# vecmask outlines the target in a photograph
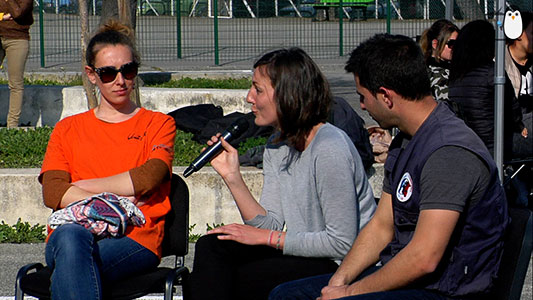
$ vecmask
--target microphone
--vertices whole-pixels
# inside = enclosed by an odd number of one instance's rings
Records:
[[[206,149],[189,165],[189,166],[184,172],[183,174],[185,178],[197,171],[201,169],[204,165],[210,161],[220,153],[222,152],[223,148],[220,140]],[[249,125],[248,121],[244,118],[239,118],[228,127],[221,135],[228,143],[237,138],[241,135],[248,129]]]

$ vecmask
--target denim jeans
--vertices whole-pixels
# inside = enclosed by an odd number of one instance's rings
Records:
[[[115,281],[125,277],[141,273],[148,269],[156,267],[159,263],[158,257],[152,252],[128,237],[109,238],[98,240],[86,229],[80,225],[74,224],[65,224],[57,228],[50,237],[46,246],[45,255],[47,265],[53,270],[51,281],[51,291],[53,299],[101,299],[106,287],[101,284],[110,285]]]
[[[314,300],[320,296],[322,288],[326,286],[333,274],[326,274],[293,281],[281,284],[271,291],[269,296],[269,300]],[[339,299],[348,300],[446,300],[446,297],[428,290],[420,289],[403,289],[383,292],[379,292],[341,298]],[[361,274],[356,280],[364,277],[374,272],[379,268],[376,267],[371,267]]]

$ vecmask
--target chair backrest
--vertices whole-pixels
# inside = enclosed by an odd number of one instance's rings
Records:
[[[185,256],[188,252],[189,220],[189,191],[186,183],[180,176],[174,173],[171,179],[171,189],[169,197],[171,204],[171,210],[167,215],[165,221],[165,228],[164,237],[162,245],[163,256],[173,255],[180,256]]]
[[[495,281],[490,295],[490,299],[506,299],[519,300],[527,271],[532,249],[532,237],[533,233],[532,220],[532,212],[526,208],[516,208],[510,207],[509,210],[511,221],[505,236],[503,253],[498,273],[498,277]]]

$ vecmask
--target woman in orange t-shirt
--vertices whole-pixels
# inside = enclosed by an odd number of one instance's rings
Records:
[[[85,70],[90,81],[100,89],[100,103],[96,108],[64,119],[57,123],[51,135],[39,178],[43,186],[43,196],[45,204],[54,210],[60,209],[72,203],[103,192],[109,192],[129,199],[138,206],[147,221],[143,226],[128,226],[124,236],[111,238],[98,239],[88,230],[77,224],[63,224],[49,234],[46,249],[46,262],[53,271],[51,279],[52,298],[61,299],[102,299],[102,283],[111,284],[115,281],[157,266],[160,260],[164,226],[164,217],[170,209],[169,194],[175,132],[174,120],[166,115],[137,107],[130,99],[138,69],[139,57],[130,38],[131,32],[129,28],[111,20],[91,39],[86,52],[87,64]]]

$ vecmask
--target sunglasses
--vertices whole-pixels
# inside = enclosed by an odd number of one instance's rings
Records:
[[[100,79],[103,83],[107,83],[111,82],[115,80],[118,73],[120,72],[125,79],[130,80],[134,79],[138,73],[138,68],[139,64],[136,62],[130,62],[123,65],[118,69],[112,66],[107,66],[99,68],[93,68],[98,75]]]
[[[453,47],[455,44],[456,40],[454,39],[450,39],[446,42],[446,46],[447,44],[449,48],[453,48]]]

